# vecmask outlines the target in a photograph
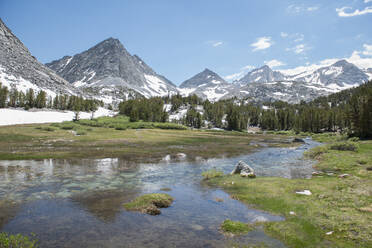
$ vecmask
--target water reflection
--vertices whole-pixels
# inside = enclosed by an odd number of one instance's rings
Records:
[[[222,191],[200,186],[201,172],[214,167],[229,173],[240,159],[246,161],[255,169],[258,176],[306,177],[311,174],[312,161],[301,160],[303,151],[318,144],[308,139],[307,143],[297,148],[265,148],[253,154],[230,158],[175,162],[169,159],[172,155],[157,164],[141,164],[129,163],[123,159],[113,158],[99,159],[24,161],[0,161],[0,230],[17,233],[36,233],[43,246],[48,247],[139,247],[162,247],[166,246],[189,247],[223,247],[231,241],[219,233],[218,226],[226,218],[248,222],[263,221],[278,221],[282,218],[256,210],[249,209],[244,204],[232,199]],[[176,199],[172,207],[162,210],[162,215],[154,217],[126,211],[122,208],[122,204],[143,193],[161,192],[162,188],[172,188],[168,193]],[[233,242],[251,243],[264,242],[271,247],[282,247],[282,243],[268,237],[262,231],[258,230],[242,237],[234,238]],[[217,202],[214,198],[221,198],[224,202]]]

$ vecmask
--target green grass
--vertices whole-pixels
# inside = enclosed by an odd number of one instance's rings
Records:
[[[202,172],[202,175],[204,180],[208,180],[212,178],[219,177],[223,176],[225,174],[221,171],[219,171],[215,169],[213,169],[206,171]]]
[[[263,142],[277,140],[269,146],[292,146],[287,141],[287,136],[259,135],[225,131],[215,132],[204,130],[190,130],[164,129],[172,127],[177,124],[159,123],[160,124],[149,123],[145,125],[152,125],[151,128],[139,129],[144,123],[132,123],[126,122],[130,127],[125,126],[122,131],[114,128],[98,127],[78,124],[78,122],[65,122],[52,124],[37,124],[6,126],[0,127],[0,160],[11,160],[61,158],[87,158],[119,157],[129,161],[154,162],[159,161],[168,154],[172,156],[178,153],[187,153],[187,159],[192,160],[198,157],[207,158],[226,156],[235,156],[248,153],[258,148],[256,145],[251,145],[252,142]],[[56,131],[46,131],[42,130],[53,126]],[[104,118],[100,123],[109,123],[108,119]]]
[[[160,208],[166,208],[172,205],[173,199],[170,195],[162,193],[155,193],[153,194],[146,194],[138,197],[134,200],[132,202],[126,203],[123,205],[126,210],[133,211],[138,211],[152,215],[157,215],[161,213],[159,209]]]
[[[224,220],[226,221],[223,221],[220,227],[221,231],[225,234],[232,235],[239,235],[247,233],[253,230],[253,225],[236,221],[232,221],[228,219]]]
[[[33,238],[35,237],[32,237],[24,236],[20,234],[14,235],[10,235],[6,233],[0,233],[0,248],[34,248],[38,247],[37,242],[39,242]]]
[[[332,143],[337,144],[343,138],[334,136],[333,141],[330,137],[326,137],[330,143],[322,147],[315,148],[308,153],[317,158],[319,162],[315,165],[316,169],[326,173],[309,179],[259,178],[255,180],[247,180],[238,176],[227,175],[208,180],[208,184],[221,187],[231,194],[233,198],[243,201],[253,207],[284,216],[286,221],[264,223],[264,229],[270,235],[281,240],[289,247],[372,247],[372,172],[366,169],[372,166],[372,141],[361,141],[357,142],[358,149],[355,151],[330,149]],[[313,193],[309,196],[299,195],[294,192],[306,189]],[[346,178],[339,178],[338,175],[346,173],[350,175]],[[327,235],[328,231],[333,233]],[[293,211],[295,215],[289,213]]]

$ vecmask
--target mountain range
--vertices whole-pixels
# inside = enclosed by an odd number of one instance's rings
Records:
[[[23,44],[0,19],[0,82],[10,88],[14,87],[24,91],[28,88],[46,91],[48,95],[53,97],[57,94],[79,95],[89,98],[95,98],[101,100],[107,104],[116,104],[123,100],[138,97],[144,97],[163,96],[177,94],[187,95],[195,94],[204,99],[214,101],[236,97],[253,101],[268,101],[281,100],[293,103],[311,100],[315,98],[359,85],[372,78],[372,68],[362,69],[345,60],[340,60],[331,65],[313,69],[307,69],[294,73],[275,71],[266,65],[248,72],[244,77],[231,83],[226,81],[216,73],[207,69],[186,80],[178,87],[165,77],[158,74],[137,55],[131,55],[117,39],[109,38],[82,52],[72,56],[66,56],[44,65],[36,60]]]

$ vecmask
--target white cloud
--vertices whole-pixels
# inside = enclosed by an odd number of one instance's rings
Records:
[[[252,47],[254,47],[253,51],[262,50],[266,49],[272,46],[273,42],[271,41],[271,37],[261,37],[259,38],[258,38],[256,42],[251,44]]]
[[[350,57],[342,58],[337,58],[325,59],[317,63],[311,64],[306,62],[306,66],[301,66],[290,69],[280,70],[279,71],[285,74],[290,75],[296,75],[305,72],[309,72],[314,71],[322,67],[329,66],[333,64],[342,59],[346,59],[348,62],[352,63],[358,67],[362,69],[365,69],[372,68],[372,45],[366,44],[363,45],[364,50],[362,51],[353,51]],[[360,56],[363,55],[363,57]]]
[[[367,3],[372,2],[372,0],[364,0],[364,3]]]
[[[205,44],[213,47],[218,47],[224,44],[224,42],[219,40],[212,40],[204,42]]]
[[[299,44],[294,47],[290,48],[286,48],[286,51],[292,51],[297,54],[302,54],[306,52],[306,51],[311,49],[310,47],[305,44]]]
[[[279,61],[275,59],[268,61],[264,61],[265,64],[272,68],[282,66],[286,64],[281,61]]]
[[[362,15],[370,13],[372,13],[372,6],[369,6],[362,10],[357,9],[353,12],[345,12],[345,10],[351,9],[353,8],[349,7],[336,8],[336,12],[338,13],[338,16],[343,17],[350,17]]]
[[[288,37],[288,33],[282,32],[280,34],[282,38],[284,38]]]
[[[304,35],[299,33],[296,33],[294,36],[294,42],[299,42],[304,40]]]
[[[225,80],[229,81],[233,81],[238,80],[245,76],[245,74],[249,71],[250,71],[256,67],[249,65],[246,66],[242,67],[240,70],[240,72],[225,76],[224,77]]]
[[[241,70],[251,70],[255,68],[256,67],[249,65],[247,65],[243,67],[242,66]]]
[[[311,7],[307,7],[307,11],[315,11],[319,9],[319,7],[317,6],[313,6]]]
[[[364,44],[363,45],[363,46],[365,50],[361,52],[363,53],[361,54],[368,56],[372,56],[372,45]]]
[[[319,9],[319,6],[312,6],[298,5],[292,4],[287,7],[287,12],[291,14],[298,14],[302,12],[311,12],[315,11]]]

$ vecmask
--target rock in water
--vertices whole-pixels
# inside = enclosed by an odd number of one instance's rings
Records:
[[[235,174],[239,174],[243,177],[255,178],[256,176],[254,172],[254,169],[247,164],[243,161],[239,161],[232,172],[231,171],[231,175]]]
[[[294,138],[292,141],[292,143],[305,143],[305,141],[303,139],[299,138]]]

